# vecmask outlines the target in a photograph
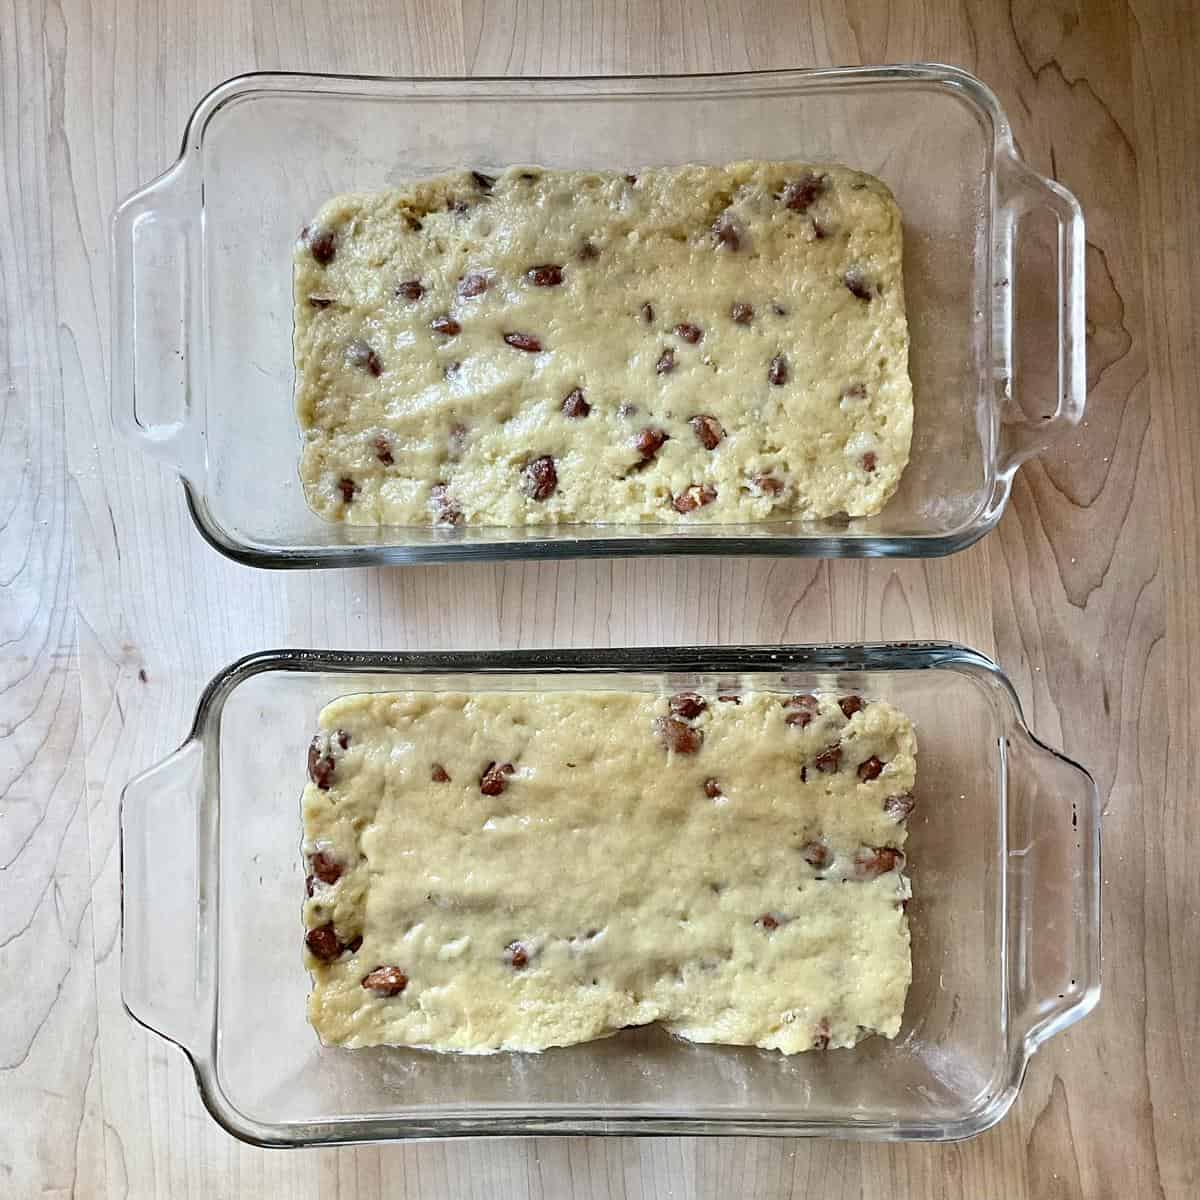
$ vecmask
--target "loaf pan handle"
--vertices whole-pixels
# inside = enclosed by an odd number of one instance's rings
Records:
[[[213,982],[206,948],[216,916],[215,898],[206,894],[203,849],[207,840],[202,823],[206,751],[200,742],[191,738],[173,755],[131,780],[122,793],[120,816],[121,831],[122,999],[129,1014],[144,1026],[180,1045],[195,1059],[206,1044],[211,1028]]]
[[[1006,397],[1005,418],[1001,434],[1001,471],[1009,477],[1026,459],[1042,451],[1082,421],[1086,405],[1085,230],[1082,209],[1074,196],[1059,184],[1030,169],[1015,152],[1002,153],[998,162],[998,185],[1001,191],[1000,229],[1006,243],[999,260],[1003,274],[995,286],[1008,288],[1008,335],[1011,340],[1011,315],[1015,308],[1017,287],[1014,236],[1022,216],[1043,209],[1049,211],[1056,221],[1055,257],[1057,340],[1057,391],[1054,414],[1031,419],[1011,398],[1022,385],[1020,368],[1013,376],[1011,344],[1005,347],[1005,383],[1013,391]]]
[[[114,427],[148,453],[188,479],[198,479],[204,460],[203,434],[191,383],[190,354],[198,304],[198,235],[201,217],[200,192],[189,163],[182,159],[169,170],[122,202],[112,218],[112,282],[114,303],[111,410]]]
[[[1039,742],[1022,727],[1006,739],[1007,785],[1007,993],[1011,1036],[1018,1072],[1042,1042],[1086,1016],[1098,1003],[1100,992],[1100,808],[1097,787],[1086,770]]]

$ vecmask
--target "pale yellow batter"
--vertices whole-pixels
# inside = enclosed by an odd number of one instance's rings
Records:
[[[915,774],[915,736],[907,717],[887,703],[850,697],[744,694],[739,699],[617,692],[453,694],[401,693],[347,696],[326,706],[312,746],[303,808],[310,895],[305,910],[310,1020],[324,1042],[352,1047],[392,1044],[481,1053],[573,1044],[653,1021],[690,1040],[762,1046],[787,1052],[853,1045],[869,1033],[897,1034],[911,974],[902,848]]]
[[[512,167],[494,178],[470,172],[412,183],[394,192],[336,197],[309,224],[295,250],[297,409],[304,438],[301,474],[308,503],[325,518],[362,525],[690,522],[743,522],[877,513],[892,494],[908,460],[912,420],[900,213],[887,187],[873,177],[839,166],[745,161],[731,165],[647,169],[635,175]]]

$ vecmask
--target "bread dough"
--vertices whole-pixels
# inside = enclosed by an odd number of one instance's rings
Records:
[[[915,772],[916,739],[909,719],[887,702],[828,696],[796,699],[767,693],[686,701],[645,692],[450,693],[349,695],[326,706],[311,751],[303,807],[309,890],[305,960],[314,980],[307,1013],[323,1042],[351,1047],[391,1044],[480,1053],[570,1045],[654,1021],[692,1041],[753,1045],[784,1051],[851,1046],[868,1033],[897,1034],[911,973],[902,852]]]
[[[359,525],[742,522],[876,514],[894,492],[908,459],[912,422],[899,209],[883,182],[842,166],[758,161],[642,170],[638,175],[511,167],[494,179],[468,172],[411,183],[393,192],[337,196],[323,207],[297,245],[294,257],[296,404],[304,441],[301,474],[308,504],[323,517]]]

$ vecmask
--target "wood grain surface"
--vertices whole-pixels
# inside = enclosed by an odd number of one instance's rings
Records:
[[[0,15],[0,763],[0,1194],[99,1197],[828,1197],[1193,1197],[1200,1194],[1200,827],[1192,783],[1200,773],[1200,479],[1199,352],[1194,290],[1200,282],[1200,31],[1194,2],[1051,0],[815,0],[809,5],[731,0],[343,1],[337,5],[296,0],[8,0]],[[1014,680],[1034,729],[1094,770],[1104,799],[1104,997],[1098,1012],[1034,1057],[1018,1104],[997,1128],[967,1144],[882,1146],[782,1139],[530,1139],[280,1153],[235,1143],[204,1112],[184,1056],[131,1022],[120,1005],[117,807],[122,784],[182,740],[201,684],[231,657],[266,646],[497,647],[792,641],[909,636],[959,639],[997,656]],[[1088,216],[1089,417],[1076,438],[1020,471],[1009,513],[984,543],[952,559],[928,563],[678,559],[265,574],[221,560],[193,532],[178,482],[113,435],[108,424],[109,348],[108,218],[118,198],[170,164],[193,102],[223,77],[253,69],[465,74],[699,71],[918,60],[956,62],[998,91],[1027,160],[1076,192]]]

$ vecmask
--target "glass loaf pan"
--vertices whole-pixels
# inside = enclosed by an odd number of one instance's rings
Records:
[[[952,67],[915,65],[699,76],[449,80],[258,74],[233,78],[208,93],[191,116],[177,163],[118,207],[113,226],[113,419],[119,430],[180,474],[197,529],[219,550],[244,563],[266,567],[319,567],[430,561],[678,553],[844,556],[946,554],[971,544],[999,520],[1017,466],[1081,420],[1084,406],[1084,227],[1079,205],[1067,191],[1022,163],[998,100],[978,79]],[[894,191],[905,215],[905,270],[916,408],[911,462],[896,496],[877,517],[850,521],[708,524],[372,529],[325,522],[306,507],[298,474],[300,437],[293,409],[291,249],[299,230],[327,197],[341,191],[383,189],[406,179],[469,167],[491,172],[515,161],[559,168],[637,168],[694,161],[718,163],[753,157],[841,162],[880,176]],[[1017,294],[1033,316],[1016,323]]]
[[[294,1146],[416,1137],[537,1133],[642,1133],[824,1135],[881,1140],[962,1138],[998,1122],[1014,1101],[1030,1057],[1043,1041],[1085,1016],[1099,999],[1099,800],[1087,771],[1040,743],[1025,726],[1013,688],[994,663],[973,651],[943,643],[809,647],[421,653],[282,651],[253,655],[223,670],[202,694],[192,732],[178,751],[128,784],[121,806],[123,996],[130,1014],[188,1054],[210,1113],[233,1135],[261,1145]],[[897,703],[915,720],[920,741],[917,798],[907,846],[914,976],[898,1038],[872,1038],[854,1049],[786,1056],[754,1049],[688,1044],[652,1028],[537,1055],[456,1056],[393,1048],[353,1051],[322,1047],[304,1017],[309,978],[302,961],[300,810],[307,744],[321,707],[339,694],[396,689],[577,689],[851,691]]]

